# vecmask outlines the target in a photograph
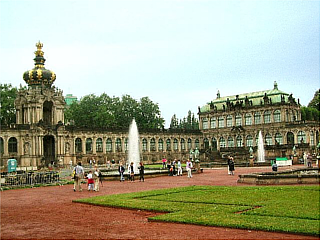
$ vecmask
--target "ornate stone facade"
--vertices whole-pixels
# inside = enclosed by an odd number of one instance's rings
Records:
[[[300,104],[290,95],[278,90],[276,83],[274,89],[265,91],[222,98],[218,95],[217,99],[199,109],[200,131],[179,131],[175,132],[167,130],[151,132],[140,132],[140,148],[143,161],[148,162],[158,162],[164,157],[170,160],[176,158],[183,160],[188,159],[190,150],[197,148],[201,151],[201,160],[207,160],[221,157],[224,153],[233,152],[246,159],[249,146],[256,147],[256,139],[260,130],[264,133],[268,157],[279,156],[289,156],[292,152],[293,145],[297,145],[298,154],[306,150],[311,151],[319,140],[319,123],[300,122]],[[86,162],[90,159],[94,159],[101,164],[113,159],[117,162],[121,160],[125,161],[127,157],[127,145],[128,131],[109,131],[102,129],[80,129],[64,123],[64,116],[65,100],[61,90],[56,89],[52,84],[56,77],[53,72],[44,68],[43,46],[39,41],[35,55],[35,68],[24,73],[23,77],[28,85],[28,90],[19,90],[15,103],[17,122],[8,126],[2,126],[0,134],[1,165],[3,169],[7,164],[7,159],[16,158],[19,166],[32,166],[43,167],[52,164],[74,164],[78,161]]]

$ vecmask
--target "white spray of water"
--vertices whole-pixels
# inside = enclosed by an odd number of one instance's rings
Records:
[[[257,162],[265,162],[265,156],[264,143],[261,130],[259,132],[258,141],[258,145],[257,156],[258,154],[257,158]]]
[[[128,163],[130,166],[131,162],[133,162],[134,168],[134,172],[137,173],[138,171],[138,166],[140,162],[139,140],[139,135],[137,125],[135,119],[133,119],[131,124],[130,125],[129,129],[128,146],[129,149],[128,154]]]

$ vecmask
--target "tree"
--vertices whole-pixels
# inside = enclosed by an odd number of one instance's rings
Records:
[[[318,110],[319,112],[320,108],[320,89],[316,91],[312,100],[309,102],[308,107],[314,108]]]
[[[171,119],[170,128],[171,129],[178,129],[193,130],[197,130],[199,129],[199,125],[198,121],[195,117],[193,113],[192,114],[190,110],[189,109],[187,117],[185,117],[182,119],[177,119],[176,114],[173,115]]]
[[[5,125],[16,122],[16,117],[15,113],[16,113],[14,105],[14,102],[16,98],[18,90],[10,84],[0,84],[0,99],[1,113],[0,117],[1,121],[1,125]]]

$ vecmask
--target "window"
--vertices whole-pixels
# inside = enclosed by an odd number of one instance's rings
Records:
[[[178,151],[178,140],[175,138],[173,142],[174,151]]]
[[[265,139],[266,145],[268,146],[272,145],[272,138],[271,134],[267,133],[269,134],[266,134]]]
[[[234,142],[233,138],[229,136],[228,139],[228,147],[234,147]]]
[[[252,147],[253,145],[253,137],[250,135],[248,135],[246,139],[246,146],[248,147]]]
[[[211,120],[211,128],[216,128],[216,117],[212,117]]]
[[[159,151],[163,151],[163,141],[164,140],[160,139],[158,141],[158,149]]]
[[[275,136],[275,144],[278,145],[282,145],[283,143],[283,138],[281,134],[280,133],[276,133]]]
[[[219,140],[220,146],[220,148],[225,148],[226,146],[225,139],[222,137],[221,136]]]
[[[273,118],[274,116],[274,122],[281,122],[281,114],[280,110],[276,110],[275,109],[274,114]]]
[[[80,138],[76,138],[75,143],[75,152],[78,153],[82,152],[82,140]]]
[[[182,151],[185,150],[185,140],[183,138],[180,140],[181,148]]]
[[[147,141],[144,137],[142,140],[142,151],[145,151],[143,152],[147,151]]]
[[[156,151],[156,143],[154,138],[153,137],[150,141],[150,150],[152,151]]]
[[[306,143],[306,136],[304,131],[299,131],[298,134],[298,143]]]
[[[199,143],[200,143],[198,139],[196,139],[195,142],[195,147],[199,149]]]
[[[112,152],[112,141],[109,137],[106,142],[106,151],[108,152]]]
[[[122,152],[122,142],[120,138],[117,138],[116,141],[116,146],[115,147],[117,152]]]
[[[271,123],[271,112],[268,110],[264,112],[264,123],[266,123],[264,124]]]
[[[245,125],[248,126],[252,125],[252,115],[250,113],[246,113],[248,114],[245,114]]]
[[[242,116],[239,114],[237,114],[236,117],[236,126],[242,126]]]
[[[0,154],[3,154],[4,152],[4,143],[3,138],[0,138]]]
[[[101,138],[98,138],[96,141],[96,152],[102,152],[103,150],[103,143]]]
[[[166,147],[167,151],[171,151],[171,141],[172,140],[168,139],[166,141]]]
[[[241,136],[237,136],[236,141],[236,142],[237,145],[235,146],[239,147],[243,147],[242,138]]]
[[[204,142],[204,147],[205,149],[209,149],[209,142],[208,138],[204,138],[203,144]]]
[[[8,152],[11,153],[17,153],[18,146],[17,139],[15,137],[11,137],[8,142]]]
[[[261,124],[261,116],[260,112],[255,112],[254,114],[254,118],[255,124]]]
[[[202,121],[203,129],[208,129],[208,119],[207,118],[203,118]]]
[[[188,141],[188,145],[187,143],[188,150],[192,149],[192,141],[189,137]]]
[[[224,117],[219,117],[218,120],[218,127],[220,128],[224,128]]]
[[[212,143],[212,148],[213,150],[217,150],[217,142],[216,138],[213,137],[212,140],[211,145]]]
[[[87,139],[86,140],[86,153],[91,153],[92,151],[92,140],[93,139],[89,138]]]
[[[231,115],[228,115],[227,118],[227,127],[232,127],[233,125],[233,120]]]
[[[314,143],[314,133],[312,130],[310,133],[310,145],[312,146],[316,145]]]
[[[128,145],[128,138],[125,138],[125,152],[127,152],[129,150]]]

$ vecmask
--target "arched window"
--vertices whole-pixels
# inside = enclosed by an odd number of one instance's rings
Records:
[[[144,137],[142,140],[142,151],[145,151],[143,152],[147,151],[147,141]]]
[[[76,138],[75,141],[75,152],[78,153],[82,152],[82,142],[81,138]]]
[[[196,139],[195,142],[195,147],[199,149],[200,143],[199,139]]]
[[[203,129],[208,129],[208,119],[206,118],[202,118],[202,123]]]
[[[212,144],[212,149],[215,150],[217,150],[217,142],[216,138],[213,137],[212,139],[211,146]]]
[[[280,133],[276,133],[275,136],[275,144],[278,145],[282,145],[283,143],[283,138],[281,134]]]
[[[222,137],[221,136],[219,140],[220,146],[220,148],[225,148],[226,147],[226,143],[224,138]]]
[[[205,149],[209,149],[209,142],[208,138],[204,138],[204,142],[202,143],[204,143],[204,147]]]
[[[218,118],[218,128],[224,128],[224,116],[223,118],[222,116]]]
[[[92,139],[91,138],[87,138],[86,141],[86,153],[91,153],[92,151]]]
[[[271,134],[267,133],[265,137],[266,146],[267,145],[269,146],[272,145],[272,138]]]
[[[227,127],[232,127],[233,125],[233,119],[231,115],[228,115],[227,118]]]
[[[4,152],[4,143],[3,138],[0,138],[0,154],[3,154]]]
[[[299,131],[298,134],[298,143],[306,143],[306,136],[304,131]]]
[[[178,140],[175,138],[173,142],[173,145],[174,151],[178,151]]]
[[[236,141],[236,142],[237,145],[235,146],[239,147],[243,147],[242,137],[241,136],[237,136]]]
[[[187,145],[188,150],[192,149],[192,141],[189,137]]]
[[[129,149],[128,144],[128,138],[125,138],[125,151],[126,153]]]
[[[248,126],[252,125],[252,115],[250,113],[246,113],[248,114],[245,114],[245,125]]]
[[[122,152],[122,142],[120,138],[117,138],[115,144],[117,145],[115,147],[117,152]]]
[[[96,141],[96,152],[102,152],[103,150],[103,143],[101,138],[98,138]]]
[[[212,128],[216,128],[216,117],[212,117],[211,120],[211,125],[210,123],[211,127]]]
[[[287,135],[287,144],[289,145],[293,145],[294,143],[294,134],[292,132],[288,132]]]
[[[252,147],[253,145],[253,139],[252,135],[248,135],[246,138],[246,146],[248,147]]]
[[[154,138],[151,138],[150,143],[150,150],[152,151],[156,151],[156,142]]]
[[[234,147],[234,141],[232,137],[230,135],[227,140],[228,142],[228,147]]]
[[[108,152],[112,152],[112,141],[109,137],[106,141],[106,151]]]
[[[254,114],[254,118],[255,126],[257,124],[261,124],[261,116],[260,112],[255,112]]]
[[[267,109],[264,113],[264,122],[265,124],[270,123],[271,123],[271,112],[268,110]]]
[[[11,153],[17,153],[18,145],[17,139],[15,137],[11,137],[8,142],[8,152]]]
[[[172,140],[168,139],[166,141],[166,147],[167,151],[171,151],[171,141]]]
[[[312,146],[316,145],[314,143],[314,132],[312,131],[310,131],[310,145]]]
[[[185,149],[185,140],[182,138],[180,141],[181,146],[181,150],[184,151]]]
[[[236,117],[236,126],[242,126],[242,116],[239,114],[237,114]]]
[[[163,139],[159,139],[158,142],[158,149],[159,151],[163,151]]]
[[[275,110],[273,114],[274,122],[281,122],[281,111],[277,109],[278,110]]]

